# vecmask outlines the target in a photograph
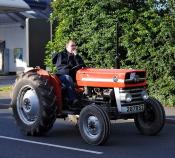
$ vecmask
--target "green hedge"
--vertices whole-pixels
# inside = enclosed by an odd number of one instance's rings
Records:
[[[51,54],[55,51],[61,51],[64,47],[68,39],[72,39],[76,40],[79,47],[79,52],[83,57],[86,63],[90,66],[111,68],[114,66],[115,58],[115,47],[116,43],[115,30],[115,22],[117,17],[120,22],[120,50],[122,62],[122,68],[146,69],[148,75],[149,93],[160,100],[163,104],[172,106],[175,105],[175,15],[173,6],[170,1],[163,1],[160,3],[156,3],[152,0],[146,1],[108,0],[57,0],[52,3],[53,12],[51,16],[51,21],[57,21],[57,26],[53,41],[48,43],[45,62],[47,66],[52,67],[51,62]]]

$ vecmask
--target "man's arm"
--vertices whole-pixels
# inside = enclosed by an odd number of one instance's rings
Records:
[[[81,56],[77,54],[75,57],[76,61],[76,64],[79,65],[83,65],[85,68],[86,66]]]
[[[67,57],[64,53],[60,52],[62,53],[57,53],[57,54],[53,56],[52,63],[56,65],[57,68],[60,67],[68,68],[72,66],[68,64]]]
[[[58,53],[54,53],[52,56],[52,64],[54,64],[55,65],[57,61],[58,55]]]
[[[65,59],[62,59],[62,53],[57,53],[53,55],[52,59],[52,63],[56,65],[57,67],[61,66],[65,66],[66,64],[66,63]]]
[[[67,61],[63,53],[59,53],[55,56],[54,57],[56,58],[53,58],[53,63],[55,63],[55,65],[57,68],[57,74],[62,75],[69,74],[69,69],[68,68]]]

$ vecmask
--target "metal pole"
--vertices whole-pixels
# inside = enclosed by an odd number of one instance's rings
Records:
[[[53,40],[53,23],[54,22],[50,21],[50,37],[51,43]]]
[[[117,17],[116,22],[116,51],[115,64],[115,68],[120,69],[120,58],[119,45],[119,21]]]

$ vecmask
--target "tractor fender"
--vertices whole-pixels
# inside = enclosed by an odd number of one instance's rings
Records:
[[[24,73],[33,72],[37,73],[40,77],[41,76],[46,79],[48,80],[48,81],[51,85],[53,87],[56,98],[57,110],[58,113],[61,113],[62,109],[62,97],[61,86],[61,82],[56,75],[52,74],[51,74],[47,71],[43,69],[38,68],[34,68]]]

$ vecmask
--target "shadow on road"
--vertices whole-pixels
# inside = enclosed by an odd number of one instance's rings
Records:
[[[7,109],[11,106],[10,105],[11,100],[9,99],[0,99],[0,109]]]
[[[1,103],[4,104],[9,104],[11,101],[11,99],[7,98],[9,99],[0,99],[0,105]]]
[[[171,116],[166,116],[167,119],[171,119],[170,118],[175,120],[175,116],[173,115]]]

